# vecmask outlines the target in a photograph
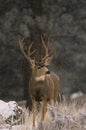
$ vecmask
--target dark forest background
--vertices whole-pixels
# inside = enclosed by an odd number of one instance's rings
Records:
[[[59,76],[61,80],[61,85],[60,92],[65,95],[68,95],[74,92],[79,91],[86,93],[86,0],[0,0],[0,99],[7,100],[23,100],[27,98],[28,96],[28,87],[31,71],[28,63],[22,54],[20,50],[18,42],[18,38],[20,35],[25,37],[27,39],[29,44],[34,38],[38,39],[41,33],[46,33],[55,47],[56,51],[50,68],[59,75]],[[36,46],[38,45],[36,42]]]

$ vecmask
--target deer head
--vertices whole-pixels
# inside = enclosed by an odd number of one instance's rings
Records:
[[[25,41],[24,43],[24,38],[19,38],[19,42],[20,48],[23,54],[29,62],[32,69],[32,73],[34,73],[34,77],[35,75],[36,80],[45,79],[45,75],[48,74],[49,74],[49,70],[48,70],[47,66],[49,66],[53,57],[54,51],[54,49],[51,49],[53,50],[49,52],[49,47],[47,46],[50,46],[46,44],[43,37],[41,35],[41,40],[43,48],[44,48],[45,54],[43,57],[42,55],[40,61],[39,61],[35,58],[35,54],[37,50],[35,50],[31,51],[33,44],[33,43],[30,44],[26,53],[24,49]],[[34,58],[31,57],[32,55],[33,57]]]

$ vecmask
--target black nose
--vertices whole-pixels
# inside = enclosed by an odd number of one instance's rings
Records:
[[[46,74],[50,74],[50,71],[47,71]]]

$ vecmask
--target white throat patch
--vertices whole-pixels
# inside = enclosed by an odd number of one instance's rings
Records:
[[[43,76],[39,76],[34,79],[37,81],[44,81],[45,79],[45,75],[41,75]]]

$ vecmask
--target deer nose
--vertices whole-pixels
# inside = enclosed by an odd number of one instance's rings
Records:
[[[49,69],[46,73],[46,75],[49,75],[50,73]]]

